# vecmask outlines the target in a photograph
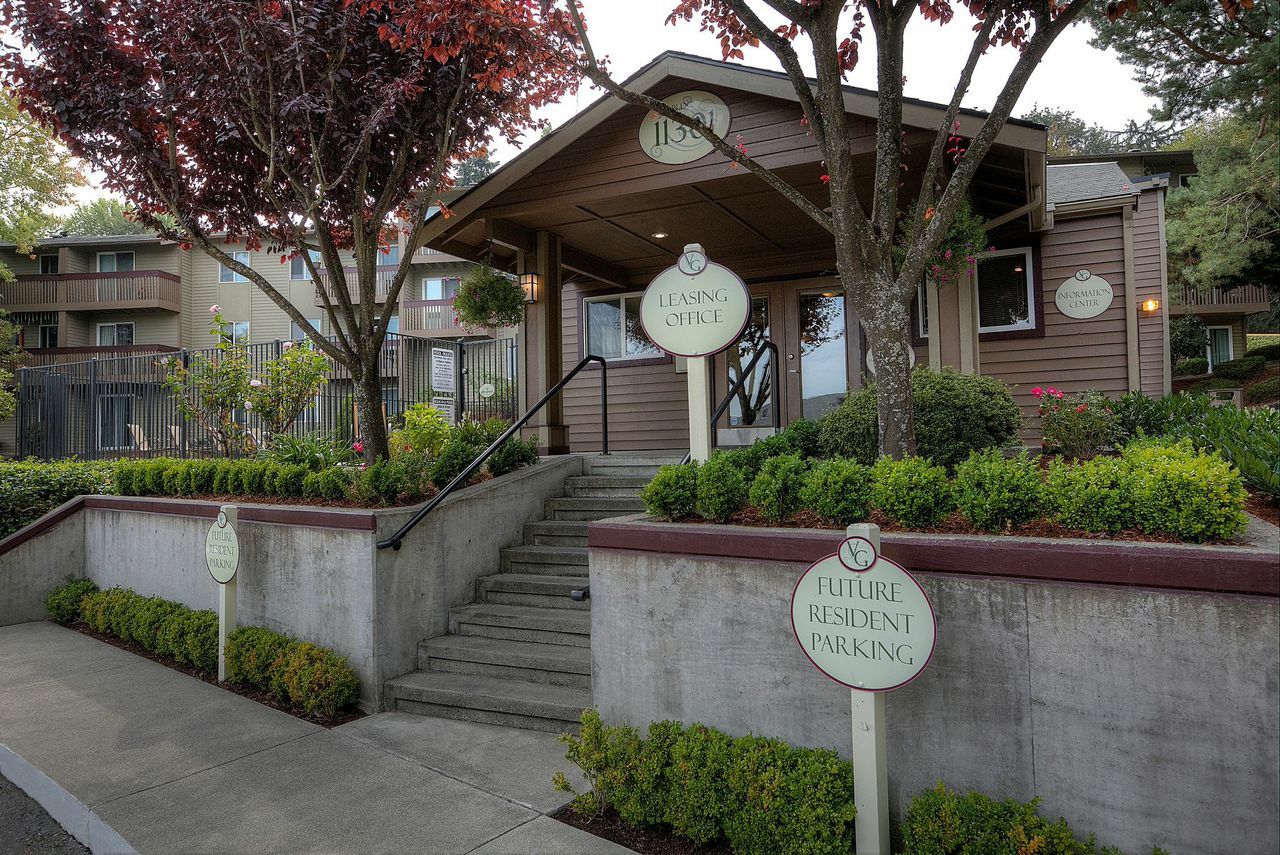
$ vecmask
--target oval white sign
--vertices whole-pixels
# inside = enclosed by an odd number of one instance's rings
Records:
[[[479,397],[486,399],[490,398],[496,393],[496,386],[492,383],[484,383],[479,387],[478,392]]]
[[[654,344],[669,354],[685,357],[700,357],[720,352],[740,338],[750,317],[751,299],[745,283],[728,268],[707,260],[699,247],[690,244],[681,256],[680,262],[659,274],[646,289],[641,300],[640,321],[645,333]],[[696,263],[685,263],[692,258]]]
[[[1059,286],[1055,294],[1055,304],[1061,313],[1073,319],[1088,319],[1100,315],[1110,307],[1114,298],[1113,289],[1109,281],[1102,277],[1093,275],[1086,268],[1076,272],[1073,278],[1065,281]]]
[[[901,566],[878,554],[868,539],[850,536],[841,545],[837,553],[818,560],[803,573],[793,590],[791,606],[793,632],[806,657],[829,678],[850,688],[869,691],[887,691],[907,684],[922,672],[932,656],[936,641],[936,622],[931,603],[918,582]]]
[[[206,560],[209,571],[214,580],[221,584],[227,584],[234,578],[238,569],[240,551],[236,530],[224,511],[220,511],[217,518],[207,532],[205,548]]]
[[[676,165],[690,163],[713,151],[712,144],[698,132],[651,111],[642,120],[639,130],[639,141],[646,154],[657,162]],[[728,130],[731,118],[729,109],[723,100],[712,93],[700,90],[691,90],[675,94],[663,99],[664,103],[685,115],[698,118],[723,139]]]

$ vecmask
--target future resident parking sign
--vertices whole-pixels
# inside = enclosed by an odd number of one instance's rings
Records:
[[[795,636],[807,658],[828,677],[852,689],[880,692],[898,688],[920,675],[931,658],[936,640],[936,620],[930,601],[918,582],[901,566],[881,555],[868,539],[856,536],[845,538],[836,554],[826,556],[809,567],[797,582],[792,594],[792,623]]]

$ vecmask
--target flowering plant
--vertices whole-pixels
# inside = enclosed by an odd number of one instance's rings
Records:
[[[1087,391],[1070,394],[1051,386],[1045,389],[1037,385],[1030,393],[1038,400],[1044,451],[1055,452],[1071,458],[1086,459],[1094,456],[1106,446],[1114,435],[1116,418],[1110,400],[1104,395],[1095,391]]]
[[[965,276],[975,272],[978,254],[987,250],[987,234],[983,227],[984,219],[974,211],[967,198],[957,211],[941,243],[926,265],[927,276],[938,286],[956,283]],[[895,250],[895,263],[900,265],[905,258],[906,248],[912,237],[911,230],[900,230]],[[930,207],[924,214],[924,222],[917,225],[922,227],[934,218],[936,211]]]

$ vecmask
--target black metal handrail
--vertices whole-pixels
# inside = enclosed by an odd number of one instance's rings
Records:
[[[772,341],[765,341],[730,387],[726,395],[713,413],[710,420],[712,448],[716,447],[716,425],[745,384],[764,354],[769,353],[773,355],[770,367],[774,399],[772,407],[772,419],[775,432],[781,429],[781,410],[776,397],[779,393],[780,372],[779,365],[779,350]],[[692,458],[691,450],[683,459],[684,464],[690,462]]]
[[[581,360],[568,374],[546,393],[519,419],[515,422],[456,477],[438,493],[391,537],[376,544],[378,549],[392,548],[399,550],[404,537],[436,507],[455,490],[466,482],[494,452],[517,433],[528,421],[590,363],[598,361],[601,371],[601,426],[602,454],[608,454],[607,364],[603,357],[590,355]]]

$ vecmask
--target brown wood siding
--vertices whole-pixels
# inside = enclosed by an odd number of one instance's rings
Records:
[[[677,374],[671,360],[655,364],[610,364],[608,372],[610,449],[615,450],[642,450],[688,448],[687,386],[684,374]],[[569,427],[570,442],[575,452],[600,450],[599,370],[584,370],[564,391],[564,418]],[[584,288],[581,283],[565,283],[562,298],[562,338],[564,370],[569,372],[583,357],[579,319],[581,302],[584,297],[620,293],[610,289]]]
[[[1129,389],[1124,314],[1129,298],[1124,280],[1123,225],[1119,212],[1058,221],[1053,230],[1041,236],[1042,289],[1038,309],[1044,313],[1044,337],[980,342],[980,365],[982,374],[997,377],[1012,387],[1011,391],[1027,419],[1023,439],[1034,444],[1039,444],[1037,401],[1030,391],[1037,386],[1059,388],[1069,393],[1092,389],[1112,395],[1122,395]],[[1110,281],[1116,295],[1110,308],[1094,319],[1083,320],[1070,319],[1057,310],[1054,298],[1057,287],[1083,268]]]
[[[1143,192],[1133,217],[1133,231],[1135,286],[1132,301],[1136,303],[1148,299],[1161,300],[1162,310],[1151,313],[1138,311],[1139,365],[1142,391],[1151,396],[1158,397],[1164,394],[1164,361],[1168,359],[1168,351],[1164,337],[1164,323],[1162,314],[1168,310],[1164,296],[1162,245],[1160,231],[1158,194],[1163,190]]]

